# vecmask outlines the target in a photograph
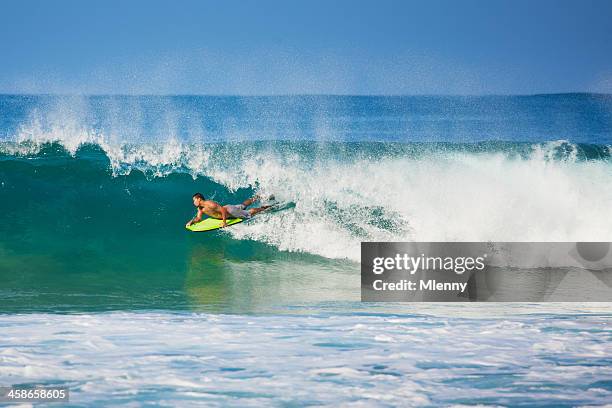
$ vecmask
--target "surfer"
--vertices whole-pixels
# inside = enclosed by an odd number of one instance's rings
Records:
[[[246,200],[242,204],[234,205],[228,205],[222,206],[217,202],[210,200],[206,200],[201,193],[196,193],[192,196],[194,205],[198,210],[197,215],[186,224],[187,227],[202,220],[203,215],[207,215],[212,218],[221,219],[223,223],[222,227],[227,226],[226,219],[239,218],[246,219],[250,218],[254,215],[271,207],[270,205],[263,206],[255,208],[247,208],[260,198],[256,196]]]

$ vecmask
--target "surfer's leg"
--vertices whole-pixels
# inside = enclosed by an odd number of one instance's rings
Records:
[[[255,201],[259,200],[259,196],[257,195],[254,196],[244,201],[242,204],[245,208],[249,206],[255,202]]]
[[[261,206],[263,207],[253,208],[248,210],[251,216],[252,216],[271,207],[272,206]]]

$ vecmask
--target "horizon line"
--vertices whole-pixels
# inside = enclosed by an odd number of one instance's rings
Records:
[[[606,96],[612,96],[612,93],[600,92],[576,91],[569,92],[533,93],[519,93],[515,94],[507,93],[463,94],[426,93],[412,94],[354,94],[320,93],[254,94],[196,93],[192,94],[184,93],[169,94],[159,93],[144,93],[140,94],[134,93],[29,93],[0,92],[0,96],[41,96],[64,97],[246,97],[260,98],[273,97],[527,97],[550,96],[579,95]]]

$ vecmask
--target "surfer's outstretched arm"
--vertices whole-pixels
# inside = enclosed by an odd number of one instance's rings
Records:
[[[198,222],[201,221],[203,213],[201,209],[198,209],[197,215],[189,221],[186,223],[186,227]]]

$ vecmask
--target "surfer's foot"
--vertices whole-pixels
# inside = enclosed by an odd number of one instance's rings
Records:
[[[268,196],[266,198],[259,194],[257,194],[250,199],[253,202],[258,201],[262,202],[267,201],[265,202],[275,201],[275,196],[272,194]]]
[[[247,200],[242,203],[245,207],[247,207],[258,201],[262,202],[263,201],[262,196],[258,194]],[[275,201],[275,197],[274,195],[269,195],[266,201],[268,203]],[[271,205],[267,205],[268,208]],[[261,206],[263,207],[261,208],[265,207],[267,206]]]
[[[245,207],[247,207],[251,205],[255,202],[259,200],[259,196],[257,195],[254,196],[244,201],[242,204]]]
[[[261,205],[261,207],[269,207],[276,204],[276,200],[274,195],[270,195],[266,198],[268,199],[265,199],[260,196],[258,196],[258,201],[260,201]]]

